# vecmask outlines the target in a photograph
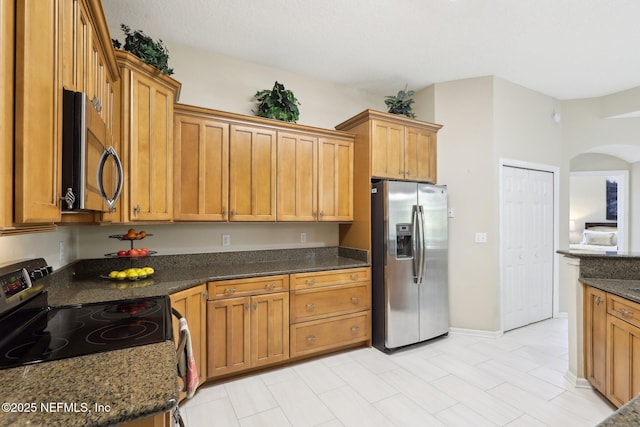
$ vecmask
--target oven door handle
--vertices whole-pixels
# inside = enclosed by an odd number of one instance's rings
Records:
[[[186,342],[186,333],[180,333],[176,351],[176,363],[179,363],[181,354],[183,354],[185,350]],[[172,307],[171,310],[172,314],[179,319],[183,318],[183,317],[176,309]]]

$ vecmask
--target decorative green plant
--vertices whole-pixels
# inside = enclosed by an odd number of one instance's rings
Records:
[[[254,96],[258,102],[257,109],[252,112],[261,117],[270,118],[295,123],[299,118],[299,112],[298,105],[301,105],[296,98],[292,91],[285,89],[284,85],[276,81],[272,89],[266,89],[261,91],[257,91]]]
[[[411,97],[416,93],[413,90],[407,91],[407,87],[406,84],[404,90],[400,90],[396,96],[386,96],[384,101],[388,108],[388,112],[395,114],[404,115],[411,118],[415,118],[415,114],[411,111],[412,109],[412,105],[414,101]]]
[[[168,67],[169,54],[167,49],[164,45],[162,40],[155,41],[140,30],[132,31],[126,24],[121,24],[121,28],[125,36],[125,41],[123,46],[117,39],[112,39],[113,46],[117,49],[123,49],[135,55],[144,62],[156,68],[161,73],[169,75],[173,74],[173,69]]]

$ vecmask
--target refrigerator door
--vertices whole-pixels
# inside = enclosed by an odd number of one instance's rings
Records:
[[[419,297],[420,313],[419,317],[420,333],[419,342],[448,333],[449,324],[448,287],[448,241],[447,218],[447,187],[427,184],[418,184],[418,204],[422,207],[423,217],[422,227],[424,239],[420,242],[423,253],[422,264],[423,277],[419,289]]]
[[[415,279],[419,265],[415,264],[418,242],[416,238],[417,204],[417,183],[385,181],[384,189],[385,201],[384,230],[387,244],[385,258],[386,273],[385,282],[385,347],[390,349],[417,342],[420,336],[419,323],[419,286]]]

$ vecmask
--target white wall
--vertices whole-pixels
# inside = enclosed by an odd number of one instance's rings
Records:
[[[0,265],[12,263],[19,260],[42,257],[51,265],[56,269],[69,263],[78,258],[80,249],[79,246],[78,227],[60,227],[56,232],[42,232],[23,235],[7,236],[0,237]],[[63,249],[62,257],[60,254],[60,243],[62,241]]]
[[[495,219],[498,213],[496,193],[497,185],[494,174],[495,161],[493,151],[493,77],[476,78],[436,84],[433,93],[435,105],[435,122],[444,125],[438,134],[438,183],[448,185],[449,207],[454,209],[455,217],[449,220],[449,246],[450,322],[453,327],[494,331],[499,328],[498,274],[496,259],[497,253],[497,233],[495,229]],[[488,232],[488,243],[481,245],[473,243],[476,230]]]
[[[546,165],[557,168],[563,167],[561,136],[561,127],[551,120],[551,114],[558,104],[555,99],[495,77],[481,77],[437,84],[416,95],[427,101],[433,100],[434,122],[444,124],[438,136],[438,182],[449,186],[449,206],[454,209],[455,217],[449,220],[451,326],[456,328],[498,331],[501,326],[500,297],[500,159],[507,159]],[[487,244],[475,244],[475,232],[485,232],[489,235]],[[418,111],[426,116],[431,115],[431,105],[426,101],[426,106]]]

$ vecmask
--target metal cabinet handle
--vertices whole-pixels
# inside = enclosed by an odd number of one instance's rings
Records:
[[[351,274],[350,278],[352,279],[350,280],[357,280],[359,278],[359,274],[357,273],[353,273],[355,274]]]
[[[624,308],[620,308],[619,311],[622,316],[627,317],[633,317],[634,313],[633,311],[629,311]]]
[[[351,328],[351,332],[354,333],[358,332],[360,329],[360,327],[359,326],[355,326]]]
[[[411,176],[411,172],[408,170],[406,171],[405,172],[406,177],[407,176]]]
[[[137,204],[134,208],[134,214],[139,215],[141,210],[139,204]]]
[[[235,216],[236,212],[235,209],[232,209],[231,212],[231,216]]]
[[[602,302],[602,301],[601,297],[597,296],[599,297],[596,297],[595,303],[598,307]]]
[[[276,284],[274,283],[268,283],[270,284],[266,284],[265,287],[268,290],[272,290],[276,288]]]
[[[317,339],[317,337],[313,336],[308,336],[306,339],[307,342],[310,343],[314,343]]]
[[[309,285],[311,285],[315,283],[315,279],[306,279],[305,283]]]
[[[258,307],[258,303],[256,303],[258,302],[254,303],[253,307],[254,311],[256,311]]]
[[[224,290],[224,294],[226,295],[230,295],[236,292],[236,288],[227,288]]]
[[[355,296],[353,297],[351,297],[351,303],[355,304],[359,304],[359,297]]]
[[[247,303],[245,304],[245,308],[248,312],[249,311],[250,305],[251,304]]]
[[[227,212],[226,208],[223,208],[222,215],[225,216],[226,216]]]
[[[310,303],[306,304],[306,309],[308,310],[312,310],[314,309],[316,305],[313,303]]]
[[[319,215],[320,217],[324,216],[324,212],[322,211],[320,211]]]

